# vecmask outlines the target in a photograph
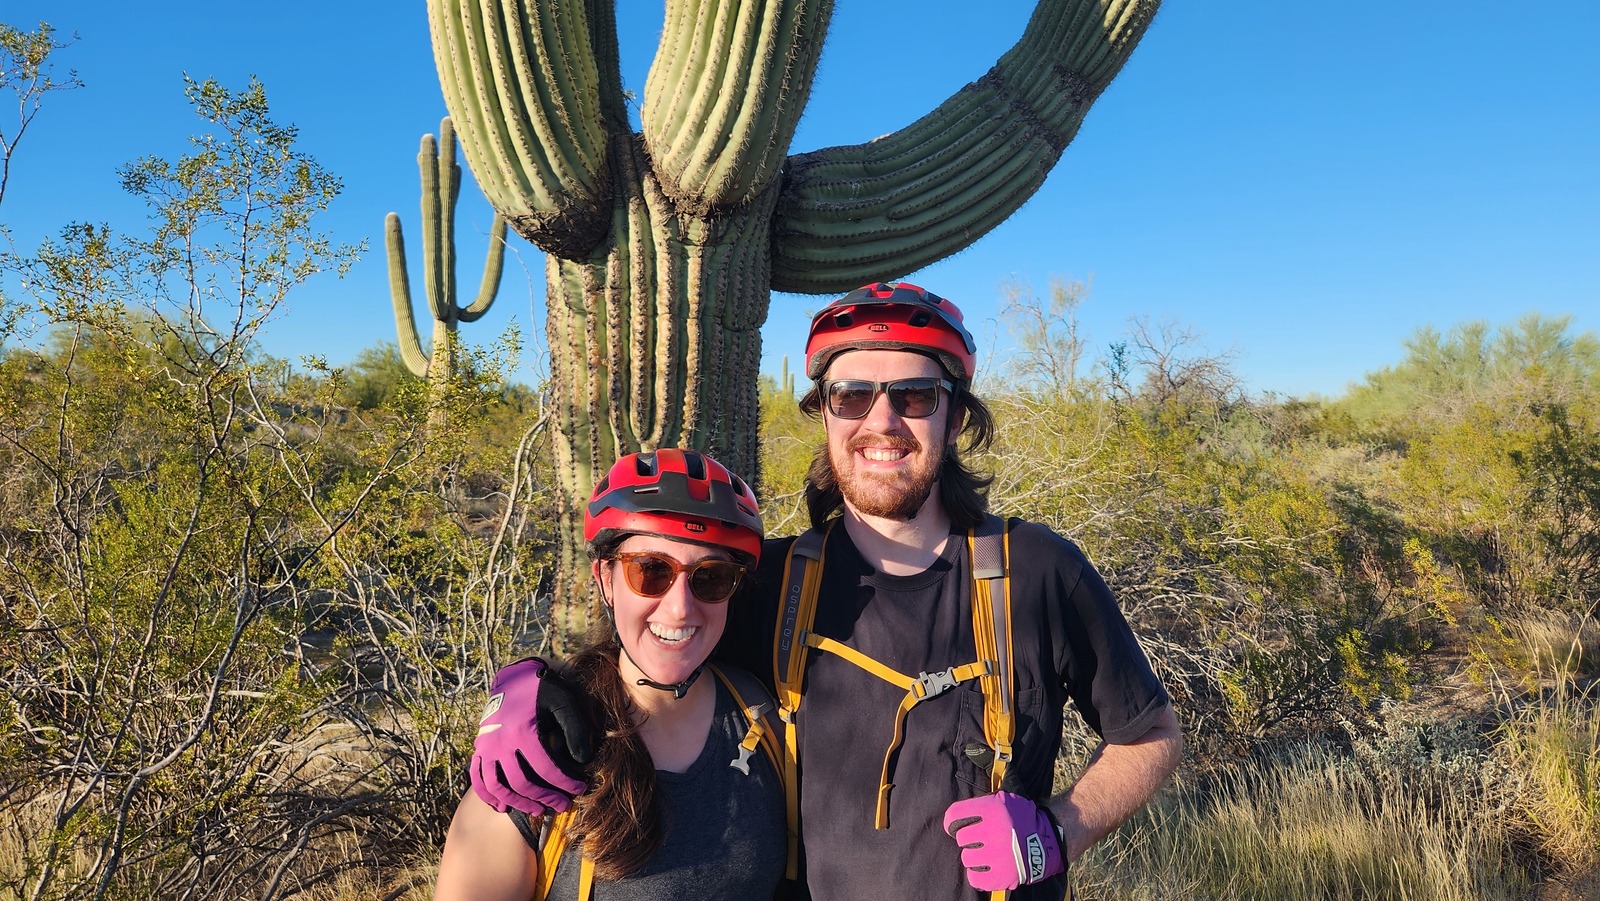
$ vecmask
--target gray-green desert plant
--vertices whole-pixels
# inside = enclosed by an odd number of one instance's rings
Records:
[[[433,135],[423,135],[418,161],[422,184],[423,285],[435,325],[429,354],[423,352],[415,323],[400,217],[391,211],[386,218],[386,243],[391,291],[401,355],[410,371],[420,378],[428,378],[440,388],[456,373],[457,324],[474,322],[490,309],[497,294],[503,270],[506,223],[498,214],[494,217],[483,278],[477,298],[467,307],[460,306],[457,299],[454,226],[462,172],[456,161],[456,141],[450,118],[442,118],[437,145]]]
[[[581,594],[581,506],[597,476],[618,454],[656,446],[698,446],[750,478],[758,475],[760,331],[772,290],[832,294],[908,273],[968,246],[1020,207],[1045,179],[1095,100],[1121,68],[1156,12],[1159,0],[1043,0],[1019,41],[992,69],[917,122],[867,143],[789,155],[789,145],[810,89],[832,9],[831,0],[669,0],[659,49],[645,87],[640,133],[632,131],[622,91],[613,3],[546,0],[429,0],[433,47],[447,105],[462,134],[464,152],[489,200],[516,231],[548,253],[546,268],[558,473],[563,505],[560,597]]]

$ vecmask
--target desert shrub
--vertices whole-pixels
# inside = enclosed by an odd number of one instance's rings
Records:
[[[151,205],[148,232],[126,237],[101,226],[73,225],[29,258],[7,257],[31,304],[38,342],[17,342],[0,360],[0,544],[0,684],[5,687],[0,749],[0,822],[19,824],[0,839],[0,897],[285,897],[362,870],[371,873],[437,845],[461,789],[471,721],[494,667],[509,656],[517,630],[539,634],[535,601],[544,544],[529,516],[541,510],[540,423],[523,421],[536,399],[500,381],[516,340],[473,355],[447,392],[398,382],[373,410],[346,407],[340,374],[315,362],[300,374],[258,352],[254,339],[294,287],[321,271],[343,272],[357,249],[330,245],[309,224],[337,193],[339,182],[294,147],[295,131],[272,123],[260,85],[236,93],[213,82],[189,83],[189,96],[215,133],[195,139],[180,160],[143,159],[122,170],[124,186]]]
[[[1047,398],[1013,394],[991,399],[1000,420],[1000,435],[984,467],[996,476],[991,497],[993,509],[1046,524],[1082,545],[1113,588],[1201,743],[1230,744],[1322,727],[1380,698],[1406,695],[1436,608],[1408,602],[1414,577],[1395,534],[1375,534],[1351,509],[1362,504],[1320,477],[1312,457],[1288,443],[1253,452],[1222,436],[1240,434],[1239,420],[1256,417],[1256,410],[1242,401],[1220,418],[1173,401],[1138,411],[1110,397]]]

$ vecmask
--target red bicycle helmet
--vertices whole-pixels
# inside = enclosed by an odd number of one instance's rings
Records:
[[[754,494],[745,482],[709,456],[676,448],[624,455],[597,484],[584,515],[584,535],[591,548],[602,532],[615,531],[653,535],[727,549],[748,558],[751,566],[758,560],[765,529]]]
[[[808,379],[821,379],[833,357],[846,350],[877,348],[915,351],[933,355],[957,381],[970,382],[975,366],[976,345],[954,303],[909,283],[893,284],[877,283],[859,288],[828,305],[813,318],[806,349],[806,368]]]

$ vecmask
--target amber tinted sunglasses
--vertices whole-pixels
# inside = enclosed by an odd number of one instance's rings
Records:
[[[687,573],[688,585],[692,594],[702,602],[715,604],[727,601],[737,588],[746,569],[743,565],[728,560],[708,558],[686,565],[666,555],[652,552],[618,553],[614,558],[622,564],[627,583],[634,592],[642,596],[656,598],[665,595],[676,581],[680,573]]]

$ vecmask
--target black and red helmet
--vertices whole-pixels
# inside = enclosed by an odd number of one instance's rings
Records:
[[[833,357],[846,350],[878,348],[915,351],[936,357],[952,376],[963,383],[971,380],[975,366],[976,343],[964,325],[961,313],[953,302],[903,281],[897,284],[877,283],[859,288],[828,305],[813,318],[806,348],[806,371],[809,379],[821,379]]]
[[[716,461],[700,453],[675,449],[662,449],[622,456],[598,483],[584,514],[584,536],[591,549],[602,532],[646,534],[728,549],[752,565],[759,559],[764,527],[756,499],[747,484]]]

